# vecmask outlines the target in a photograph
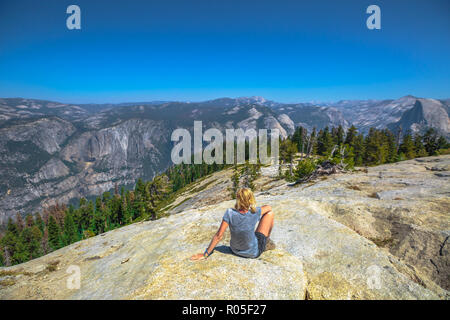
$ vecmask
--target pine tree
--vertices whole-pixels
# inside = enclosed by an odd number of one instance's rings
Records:
[[[60,229],[56,221],[53,216],[49,216],[48,233],[48,240],[49,246],[52,250],[56,250],[60,248],[61,246],[61,242]]]
[[[343,128],[340,124],[336,130],[335,137],[335,144],[339,146],[343,145],[344,143],[344,137],[345,133]]]
[[[157,212],[160,204],[163,199],[165,194],[169,191],[169,182],[167,176],[163,175],[160,175],[155,177],[152,181],[147,184],[145,191],[145,199],[147,212],[151,213],[151,219],[156,221],[157,216]],[[193,166],[190,166],[191,173],[193,173]],[[193,181],[195,180],[193,177]]]
[[[15,245],[14,252],[12,256],[13,265],[14,264],[19,264],[25,262],[29,260],[30,254],[27,249],[26,243],[22,235],[17,238]]]
[[[86,230],[90,227],[90,223],[93,218],[94,214],[94,205],[92,201],[86,202],[88,201],[84,198],[80,198],[79,213],[79,222],[80,230]]]
[[[347,131],[346,137],[345,140],[345,144],[347,144],[351,147],[354,147],[355,141],[356,138],[358,134],[357,131],[356,127],[353,124]]]
[[[386,130],[383,131],[385,135],[385,140],[387,144],[387,156],[386,160],[388,163],[392,163],[397,161],[397,147],[396,138],[394,134],[390,131],[386,129]]]
[[[7,267],[11,266],[11,256],[7,246],[4,246],[3,249],[3,265]]]
[[[25,225],[25,224],[21,215],[19,214],[21,213],[16,213],[16,225],[18,229],[19,233],[20,232],[24,229]]]
[[[388,157],[388,145],[386,141],[385,137],[382,132],[374,128],[370,128],[368,134],[365,139],[365,162],[368,164],[381,164],[385,163]]]
[[[298,161],[297,167],[296,168],[294,172],[294,179],[297,180],[303,179],[309,176],[313,173],[316,168],[316,161],[308,158],[303,160]]]
[[[78,241],[78,237],[77,232],[78,231],[73,219],[72,213],[68,212],[67,212],[65,217],[64,224],[63,241],[65,245],[68,245]]]
[[[450,144],[447,141],[443,136],[440,136],[438,140],[437,141],[437,150],[442,149],[446,149],[450,148]]]
[[[256,180],[259,175],[259,171],[258,166],[257,164],[252,164],[246,163],[242,169],[241,171],[242,183],[243,187],[252,189],[253,191],[255,188],[254,181]]]
[[[411,159],[415,158],[416,154],[415,153],[415,148],[416,148],[412,138],[410,134],[408,134],[403,137],[403,140],[400,146],[399,151],[404,154],[407,159]]]
[[[45,225],[45,224],[42,218],[40,213],[37,212],[35,215],[35,225],[38,227],[42,234],[44,233]]]
[[[43,236],[40,230],[37,226],[33,226],[31,229],[31,237],[29,245],[29,251],[32,257],[32,259],[39,257],[42,255],[41,244],[42,236]]]
[[[107,214],[108,209],[107,208],[104,203],[100,197],[97,197],[95,201],[95,211],[93,217],[91,218],[89,230],[91,230],[95,235],[103,233],[106,228],[105,227],[105,221]],[[109,193],[104,193],[104,198],[106,203],[109,199]],[[107,194],[106,198],[105,194]]]
[[[305,144],[306,140],[307,130],[304,128],[300,126],[298,127],[297,127],[292,137],[292,142],[296,144],[297,146],[297,150],[302,153],[302,157],[304,152],[305,154],[306,152],[306,146]]]
[[[134,220],[140,217],[141,216],[145,215],[145,208],[144,197],[145,189],[141,191],[137,191],[137,188],[136,191],[134,193],[135,199],[134,197],[133,206],[133,214],[132,219]],[[145,186],[142,187],[145,188]]]
[[[34,224],[34,220],[32,215],[31,214],[27,214],[25,221],[25,224],[26,228],[31,228]]]
[[[103,233],[104,224],[103,213],[103,209],[98,209],[100,210],[95,210],[95,212],[90,222],[89,229],[92,233],[93,234],[95,235]]]
[[[45,228],[41,242],[41,247],[43,255],[44,254],[46,254],[50,252],[49,239],[49,237],[48,228]]]
[[[0,267],[4,267],[5,265],[4,250],[4,249],[1,245],[0,248]]]
[[[353,169],[355,165],[355,157],[354,148],[346,144],[343,145],[345,146],[341,146],[339,155],[340,159],[340,164],[346,168],[344,169]]]
[[[363,134],[358,134],[353,140],[353,145],[354,161],[354,165],[357,166],[362,166],[364,162],[365,152],[365,147],[364,138]]]
[[[320,155],[329,157],[334,146],[333,139],[328,127],[323,128],[325,129],[320,130],[318,135],[317,142],[317,153]]]
[[[145,185],[142,179],[139,178],[136,184],[135,190],[136,194],[141,195],[143,195],[145,192]]]
[[[28,227],[24,229],[23,234],[23,238],[26,246],[27,258],[26,260],[30,260],[38,257],[42,255],[41,246],[40,242],[42,238],[42,234],[37,226],[31,226],[33,227]]]
[[[19,240],[19,233],[17,227],[13,222],[11,218],[8,219],[7,229],[6,233],[0,241],[0,244],[3,248],[4,253],[3,254],[5,262],[4,262],[6,266],[9,266],[15,263],[13,256],[14,256],[16,250],[16,246]]]
[[[415,151],[416,157],[425,157],[428,155],[422,141],[422,138],[420,134],[416,133],[414,137],[414,141]]]
[[[317,136],[316,127],[314,127],[311,134],[309,138],[307,156],[314,155],[318,154],[317,153]]]
[[[294,143],[289,139],[284,139],[286,140],[283,140],[280,146],[280,153],[281,157],[284,162],[288,162],[290,166],[289,169],[289,176],[293,176],[293,161],[295,156],[298,151],[297,149],[297,145]]]
[[[429,128],[425,133],[423,137],[423,140],[424,146],[427,152],[430,156],[435,154],[438,149],[437,136],[436,130],[432,128]]]
[[[18,237],[19,235],[19,230],[17,226],[10,217],[8,220],[7,227],[7,232],[9,232],[15,236]]]
[[[282,165],[281,160],[279,160],[278,167],[278,173],[277,177],[278,179],[282,179],[283,177]]]
[[[240,180],[240,175],[237,166],[236,162],[234,165],[233,174],[231,180],[232,180],[231,195],[234,200],[236,197],[237,192],[239,188]]]
[[[130,224],[132,221],[132,215],[128,207],[126,198],[124,198],[123,202],[122,202],[120,211],[122,216],[121,222],[122,221],[124,225]]]

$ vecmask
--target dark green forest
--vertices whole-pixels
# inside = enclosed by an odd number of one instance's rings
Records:
[[[127,190],[123,187],[116,186],[112,192],[106,192],[94,200],[80,199],[78,206],[57,204],[37,213],[24,216],[17,213],[15,220],[9,219],[6,230],[0,241],[0,266],[9,266],[25,262],[81,240],[142,220],[155,220],[165,215],[163,208],[176,198],[177,194],[192,183],[214,172],[230,167],[228,164],[182,164],[171,167],[161,174],[146,182],[139,179],[133,190]],[[346,131],[341,127],[321,129],[318,133],[314,128],[310,133],[303,127],[297,127],[293,135],[280,142],[280,161],[290,168],[285,172],[279,172],[279,176],[293,182],[312,172],[320,161],[327,159],[334,162],[344,164],[349,170],[355,166],[372,166],[431,155],[446,154],[450,152],[450,145],[444,137],[438,135],[435,130],[430,129],[422,135],[394,133],[386,129],[380,130],[371,128],[365,137],[353,126]],[[259,174],[260,164],[254,165],[234,166],[231,192],[232,196],[240,185],[254,188],[253,182]]]
[[[293,135],[280,143],[280,161],[290,168],[285,172],[279,172],[279,176],[291,181],[298,180],[312,172],[321,161],[328,160],[336,164],[341,164],[347,169],[351,169],[357,166],[372,166],[401,161],[415,158],[450,153],[450,144],[443,136],[439,136],[435,130],[430,128],[423,135],[406,133],[402,135],[400,130],[394,133],[387,129],[379,129],[371,128],[365,136],[352,126],[346,131],[341,126],[331,129],[327,127],[317,132],[314,128],[310,133],[302,127],[298,127]],[[300,152],[300,158],[294,166],[294,158]]]

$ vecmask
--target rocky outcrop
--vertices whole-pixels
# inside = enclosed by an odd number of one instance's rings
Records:
[[[317,206],[324,215],[347,226],[356,232],[406,263],[408,273],[420,283],[431,288],[437,285],[446,290],[450,290],[450,256],[447,245],[450,227],[450,203],[449,196],[450,192],[449,175],[438,173],[449,173],[450,156],[423,158],[370,168],[367,173],[333,176],[333,180],[327,180],[303,188],[297,199],[304,199],[306,206]]]
[[[52,158],[46,163],[40,169],[34,176],[30,181],[33,183],[40,183],[46,181],[57,179],[65,177],[69,174],[70,170],[62,161],[56,158]]]
[[[379,129],[388,128],[395,132],[401,127],[403,132],[422,133],[430,127],[435,129],[443,136],[450,138],[450,123],[448,111],[448,106],[445,101],[441,101],[433,99],[418,98],[410,95],[394,100],[368,100],[342,101],[332,104],[332,105],[343,114],[344,118],[354,125],[361,131],[365,133],[369,131],[370,127],[374,127]]]
[[[1,145],[2,151],[7,151],[7,143],[16,145],[18,150],[20,147],[19,143],[29,142],[35,145],[36,147],[49,154],[53,154],[61,150],[62,145],[76,130],[74,126],[69,122],[58,118],[43,118],[37,120],[27,121],[5,128],[1,129]],[[17,151],[12,147],[10,146],[8,151]]]
[[[295,129],[295,124],[290,117],[286,114],[280,114],[277,118],[281,125],[283,125],[286,129],[289,134],[290,135],[292,135],[294,133]]]
[[[343,115],[342,112],[335,108],[327,106],[314,105],[308,104],[287,104],[278,106],[274,109],[280,114],[279,121],[289,129],[289,134],[292,134],[294,130],[292,127],[302,126],[310,131],[314,128],[318,130],[327,126],[330,127],[336,127],[341,126],[346,130],[351,122],[350,119],[346,120]]]
[[[229,231],[210,259],[194,262],[188,260],[191,255],[204,250],[219,225],[225,209],[233,205],[233,201],[224,201],[217,195],[226,193],[228,173],[220,172],[202,180],[190,190],[186,190],[172,206],[180,206],[195,199],[180,212],[158,220],[134,224],[75,244],[21,265],[0,269],[0,299],[305,299],[448,299],[448,250],[449,210],[444,210],[450,206],[448,178],[435,175],[446,171],[433,171],[430,167],[445,168],[450,162],[450,155],[413,160],[372,168],[366,173],[362,171],[349,174],[339,174],[309,184],[292,187],[264,176],[258,182],[259,186],[267,186],[267,180],[272,181],[271,187],[257,195],[258,204],[271,204],[276,216],[272,237],[276,245],[276,250],[264,252],[259,259],[246,259],[231,255],[229,247]],[[70,266],[80,267],[82,284],[79,289],[67,288]],[[402,198],[383,197],[381,192],[402,190]],[[434,263],[438,266],[440,273],[432,271]]]
[[[438,133],[448,138],[450,137],[450,120],[446,108],[440,101],[432,99],[417,99],[412,108],[403,113],[402,117],[400,118],[398,122],[394,123],[389,126],[393,131],[400,127],[404,130],[423,134],[427,128],[435,128]]]
[[[25,205],[33,204],[30,208],[39,204],[39,199],[46,193],[38,190],[47,187],[43,186],[50,181],[54,182],[68,174],[68,169],[58,158],[58,154],[76,130],[70,122],[57,118],[43,118],[35,120],[28,120],[0,129],[0,226],[6,222],[8,218]]]

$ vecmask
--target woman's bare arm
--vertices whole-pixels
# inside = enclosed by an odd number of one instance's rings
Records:
[[[222,222],[217,232],[213,237],[207,249],[208,254],[209,253],[210,255],[218,243],[222,240],[223,236],[223,235],[228,227],[228,223],[226,221],[222,220]],[[198,254],[191,256],[191,260],[199,260],[205,258],[206,258],[203,252]]]
[[[261,207],[261,216],[263,216],[267,213],[271,211],[272,211],[272,207],[269,205],[264,205],[262,206]]]

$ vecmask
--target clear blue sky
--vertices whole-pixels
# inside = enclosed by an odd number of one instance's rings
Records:
[[[283,102],[291,102],[317,100],[326,101],[345,99],[396,98],[408,94],[424,97],[450,98],[450,0],[387,0],[294,1],[278,0],[78,0],[0,0],[0,97],[21,97],[46,99],[73,103],[166,100],[202,100],[226,96],[232,97],[257,95]],[[71,4],[80,5],[82,15],[82,30],[69,31],[66,27],[66,7]],[[367,30],[365,10],[372,3],[381,7],[381,30]]]

